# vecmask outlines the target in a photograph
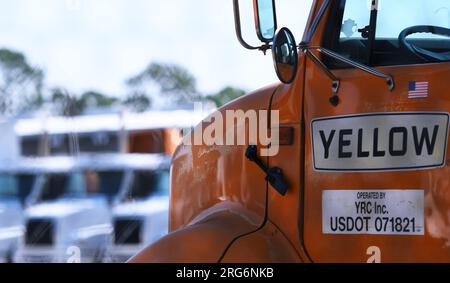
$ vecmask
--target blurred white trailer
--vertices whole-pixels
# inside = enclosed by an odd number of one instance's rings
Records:
[[[0,144],[0,160],[8,160],[12,161],[20,157],[19,140],[15,131],[15,125],[14,121],[8,120],[4,120],[0,119],[0,131],[1,135]]]
[[[70,118],[66,117],[49,117],[18,120],[15,126],[15,132],[19,138],[21,156],[47,156],[76,155],[80,153],[170,153],[174,147],[165,148],[163,139],[174,137],[179,139],[175,143],[179,142],[181,130],[191,128],[199,123],[206,114],[199,112],[183,110],[174,110],[172,111],[153,111],[142,113],[129,113],[82,116]],[[154,139],[155,147],[142,147],[142,139]],[[179,134],[172,132],[166,130],[177,130]],[[154,135],[145,135],[150,132]]]

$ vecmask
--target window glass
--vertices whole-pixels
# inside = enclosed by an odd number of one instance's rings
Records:
[[[86,171],[84,175],[86,186],[86,194],[90,196],[97,195],[104,195],[110,200],[117,196],[120,190],[122,183],[124,172],[122,171],[103,171],[99,172],[91,171]]]
[[[450,61],[450,2],[446,0],[417,0],[413,1],[405,0],[342,0],[333,2],[332,8],[335,13],[330,13],[329,22],[324,40],[324,45],[346,57],[360,63],[372,66],[379,66],[419,64]],[[406,37],[404,43],[399,37],[405,29],[425,25],[430,32],[424,32],[420,30],[414,30]],[[333,59],[325,58],[326,64],[332,68],[345,68],[350,67]],[[376,31],[374,42],[368,42],[371,38],[370,33]],[[376,23],[376,27],[371,26],[372,22]],[[428,27],[439,27],[437,29]]]
[[[42,202],[48,201],[52,201],[57,199],[63,196],[66,192],[67,188],[72,186],[74,184],[69,179],[69,175],[65,174],[51,174],[46,176],[45,184],[42,189],[41,200]]]
[[[30,157],[34,157],[39,156],[39,150],[41,137],[39,136],[29,136],[25,137],[21,137],[20,141],[21,151],[21,155],[23,156]]]
[[[66,189],[64,193],[65,194],[69,196],[75,197],[84,195],[86,191],[85,188],[85,180],[83,175],[84,174],[76,172],[78,173],[73,173],[69,175],[68,181]]]
[[[102,172],[90,171],[84,172],[77,172],[69,174],[49,174],[46,178],[41,197],[42,201],[48,201],[55,200],[62,197],[78,198],[82,198],[100,196],[105,196],[110,200],[117,196],[120,190],[124,173],[121,171],[106,171]]]
[[[80,134],[78,135],[79,151],[85,153],[90,153],[111,152],[115,152],[119,151],[119,138],[117,133],[109,132],[97,132],[99,133]]]
[[[170,173],[166,170],[162,171],[157,171],[153,172],[149,171],[141,171],[135,172],[134,177],[133,184],[130,191],[127,195],[128,200],[144,199],[153,195],[167,195],[169,191],[169,177]]]
[[[21,174],[17,175],[13,174],[0,174],[0,198],[17,198],[23,203],[30,194],[34,184],[35,179],[35,175],[29,174]]]
[[[450,28],[450,2],[447,0],[392,0],[379,0],[379,5],[377,23],[377,38],[397,38],[403,30],[409,27],[420,25],[429,25]],[[413,34],[408,38],[437,38],[430,33],[423,33],[421,34]]]
[[[16,177],[18,185],[18,197],[21,202],[24,203],[32,191],[35,183],[36,177],[36,175],[28,174],[20,174],[16,176]]]
[[[366,1],[358,0],[347,0],[344,12],[343,20],[341,28],[341,33],[340,38],[362,38],[362,36],[358,29],[361,29],[369,25],[370,19],[370,8],[368,6]]]
[[[1,175],[0,176],[0,197],[5,198],[11,197],[15,197],[17,195],[18,189],[18,184],[16,176],[7,174],[3,174]]]
[[[274,12],[273,0],[269,0],[261,1],[263,0],[258,0],[258,4],[260,21],[260,31],[264,39],[272,39],[274,36],[275,31]]]

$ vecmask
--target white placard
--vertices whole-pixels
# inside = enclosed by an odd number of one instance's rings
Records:
[[[319,171],[355,172],[362,171],[392,171],[413,170],[444,167],[446,159],[449,121],[449,113],[419,112],[401,113],[379,113],[350,116],[339,116],[312,120],[311,131],[314,170]]]
[[[323,234],[369,234],[400,235],[424,235],[424,190],[327,190],[323,192]]]

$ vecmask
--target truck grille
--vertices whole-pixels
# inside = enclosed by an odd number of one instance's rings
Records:
[[[142,221],[134,219],[116,219],[114,223],[114,241],[116,245],[137,244],[141,244],[141,239]]]
[[[29,220],[26,226],[26,244],[29,245],[44,246],[53,245],[54,241],[54,222],[47,220]]]

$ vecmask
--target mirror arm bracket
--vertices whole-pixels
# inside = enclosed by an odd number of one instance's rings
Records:
[[[388,74],[383,73],[375,69],[356,62],[328,49],[317,46],[309,46],[304,42],[299,45],[299,47],[302,51],[317,64],[318,64],[323,71],[333,80],[333,92],[337,92],[339,88],[339,81],[318,57],[313,54],[310,50],[316,50],[321,53],[327,56],[344,63],[353,67],[361,70],[372,75],[385,79],[389,90],[392,92],[395,88],[395,81],[393,76]],[[336,78],[338,83],[336,86],[336,79]]]
[[[263,52],[264,55],[266,55],[268,50],[271,50],[272,49],[272,45],[268,43],[266,44],[265,44],[259,47],[258,49]]]
[[[339,90],[340,85],[340,81],[325,65],[317,56],[308,49],[304,49],[303,51],[306,56],[311,59],[311,61],[319,67],[332,81],[332,92],[336,94]]]

